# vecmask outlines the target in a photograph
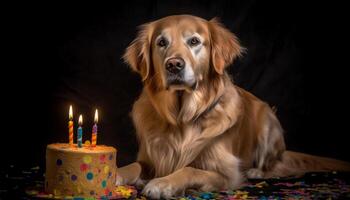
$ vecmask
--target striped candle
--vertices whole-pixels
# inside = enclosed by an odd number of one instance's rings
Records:
[[[69,143],[72,147],[73,145],[73,141],[74,143],[73,138],[73,115],[72,106],[70,106],[69,111],[69,120],[68,124],[69,132]]]
[[[83,122],[82,115],[79,116],[79,120],[78,122],[79,126],[77,132],[77,143],[79,148],[83,147],[82,146],[82,137],[83,133],[82,124]]]
[[[91,140],[92,144],[91,145],[92,147],[96,147],[97,139],[97,130],[98,126],[97,128],[98,118],[98,111],[97,108],[95,112],[94,123],[92,131],[92,136]]]

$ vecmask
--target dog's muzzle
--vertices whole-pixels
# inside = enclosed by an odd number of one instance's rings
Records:
[[[193,70],[188,66],[186,66],[186,63],[184,59],[180,57],[175,57],[167,60],[165,64],[166,71],[167,77],[167,89],[172,88],[179,90],[188,89],[192,90],[196,89],[197,85],[197,82],[194,76]]]
[[[168,59],[165,65],[166,65],[166,69],[168,73],[175,75],[176,75],[182,72],[185,66],[185,62],[182,58],[174,57],[176,58],[172,58]]]

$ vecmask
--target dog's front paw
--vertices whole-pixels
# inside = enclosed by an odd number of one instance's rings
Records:
[[[252,179],[260,179],[264,177],[264,172],[261,170],[257,168],[251,168],[253,169],[249,169],[246,174],[247,178]]]
[[[140,189],[144,188],[148,181],[149,180],[140,179],[140,178],[135,182],[134,186],[135,184],[136,188]]]
[[[150,181],[144,188],[142,192],[145,195],[153,199],[158,199],[163,198],[168,199],[174,196],[175,196],[179,189],[180,188],[176,188],[172,182],[166,178],[164,177],[160,178],[156,178]]]
[[[135,181],[135,183],[129,183],[126,179],[119,175],[117,175],[116,178],[116,186],[127,185],[131,185],[131,184],[136,186],[136,188],[140,189],[144,188],[145,184],[146,186],[147,180],[140,179],[140,178]]]
[[[123,178],[123,177],[118,174],[117,173],[116,180],[116,186],[125,185],[126,184],[124,179]]]

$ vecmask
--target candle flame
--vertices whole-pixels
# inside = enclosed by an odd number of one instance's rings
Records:
[[[69,110],[69,120],[72,120],[73,118],[73,114],[72,105],[70,105]]]
[[[78,122],[79,126],[81,126],[83,122],[82,114],[81,116],[80,114]]]
[[[94,122],[97,123],[98,123],[98,110],[96,109],[94,118]]]

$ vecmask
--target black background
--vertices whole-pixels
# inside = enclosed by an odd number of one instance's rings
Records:
[[[67,141],[68,105],[73,104],[76,125],[79,112],[84,115],[84,141],[90,138],[94,109],[98,107],[100,115],[98,143],[118,147],[118,165],[122,166],[136,160],[137,144],[129,114],[133,103],[142,89],[140,78],[127,67],[120,58],[126,48],[136,35],[138,25],[172,14],[191,14],[210,19],[217,16],[233,32],[239,37],[242,44],[248,50],[244,57],[236,61],[228,70],[237,84],[278,109],[277,114],[284,128],[288,149],[349,160],[349,135],[347,84],[348,35],[345,30],[348,24],[342,10],[330,5],[308,4],[295,1],[271,2],[250,0],[244,1],[139,1],[127,0],[114,5],[105,5],[85,2],[79,5],[74,5],[61,3],[56,5],[14,5],[3,9],[10,11],[3,18],[3,60],[1,69],[2,93],[2,128],[0,149],[2,167],[11,164],[23,166],[44,165],[46,144]]]

